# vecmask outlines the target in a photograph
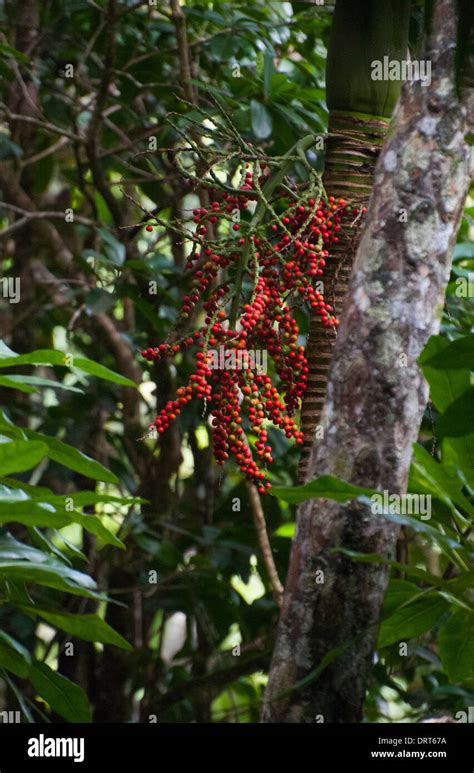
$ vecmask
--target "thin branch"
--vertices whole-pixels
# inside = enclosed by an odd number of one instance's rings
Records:
[[[191,103],[196,104],[197,100],[191,81],[192,75],[186,27],[184,14],[180,5],[179,0],[170,0],[171,11],[172,18],[176,29],[176,33],[179,56],[180,71],[182,84],[186,99]]]
[[[61,137],[56,143],[41,151],[36,154],[25,159],[20,161],[19,165],[22,170],[27,166],[35,163],[49,156],[50,155],[55,154],[62,149],[70,144],[71,141],[66,137]]]
[[[23,216],[6,228],[0,231],[0,239],[2,240],[9,237],[12,234],[22,229],[32,221],[37,220],[44,220],[57,219],[65,221],[65,212],[47,211],[38,211],[28,212],[17,207],[3,203],[0,206],[17,211],[22,212]],[[79,215],[74,215],[74,222],[84,225],[97,227],[94,221]]]
[[[51,123],[37,119],[31,116],[23,115],[11,112],[3,103],[0,107],[0,111],[4,113],[11,120],[24,122],[33,124],[53,133],[60,135],[74,141],[79,141],[81,138],[77,135],[67,130],[61,128]]]
[[[268,535],[264,513],[259,494],[255,485],[251,482],[247,481],[246,486],[249,496],[253,519],[258,539],[263,560],[272,588],[272,595],[277,604],[281,609],[284,589],[280,580],[273,556],[270,541]]]

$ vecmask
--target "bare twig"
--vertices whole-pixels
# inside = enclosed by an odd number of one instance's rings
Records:
[[[0,107],[0,112],[3,112],[9,120],[16,121],[20,121],[33,124],[51,132],[75,141],[81,140],[79,136],[69,131],[55,125],[55,124],[37,119],[31,116],[14,113],[9,110],[3,103]]]
[[[280,580],[273,556],[266,526],[266,522],[260,497],[256,487],[252,482],[247,481],[246,486],[249,496],[253,519],[258,539],[263,560],[272,588],[272,594],[275,601],[279,607],[281,607],[284,590]]]

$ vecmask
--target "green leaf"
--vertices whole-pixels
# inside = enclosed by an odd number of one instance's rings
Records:
[[[103,599],[104,595],[95,591],[96,585],[93,579],[87,575],[66,566],[55,559],[48,557],[44,560],[36,562],[32,561],[5,559],[0,557],[0,575],[7,579],[19,580],[26,583],[31,582],[50,587],[72,594],[97,599]],[[42,553],[43,558],[47,554]]]
[[[387,618],[397,609],[407,602],[411,598],[419,593],[419,588],[413,583],[404,580],[392,579],[389,582],[384,599],[383,608],[383,618]]]
[[[424,349],[419,358],[419,362],[425,377],[428,382],[430,389],[430,396],[437,410],[443,412],[458,397],[470,386],[470,372],[468,367],[461,369],[438,369],[430,365],[429,361],[442,354],[449,346],[449,342],[444,338],[437,336],[432,336],[428,341]]]
[[[5,524],[13,522],[20,523],[29,527],[37,526],[38,527],[61,528],[67,525],[71,522],[71,518],[59,513],[48,503],[39,503],[30,500],[14,503],[0,502],[0,524]]]
[[[294,523],[285,523],[278,528],[274,533],[274,536],[288,538],[292,539],[294,535],[296,524]]]
[[[58,508],[64,509],[68,503],[72,500],[74,506],[81,507],[85,507],[94,504],[109,503],[129,507],[134,504],[144,504],[148,501],[139,497],[122,496],[118,496],[102,492],[97,492],[86,490],[69,495],[56,495],[49,489],[45,487],[31,486],[22,481],[5,477],[0,485],[0,501],[19,501],[26,500],[29,496],[36,501],[47,502]]]
[[[81,688],[43,663],[36,660],[31,669],[30,675],[33,685],[39,696],[47,702],[53,711],[69,722],[80,723],[91,723],[91,716],[87,696]]]
[[[95,287],[86,295],[85,302],[88,313],[99,314],[109,311],[113,307],[116,302],[116,298],[114,293],[106,291],[101,288]]]
[[[266,49],[264,53],[263,78],[263,89],[265,100],[266,100],[271,96],[272,88],[272,76],[274,72],[274,68],[273,57],[271,53]]]
[[[71,634],[76,637],[87,641],[98,642],[114,645],[128,651],[133,651],[133,647],[98,615],[94,614],[75,614],[50,610],[46,610],[34,607],[23,607],[24,611],[33,615],[38,615],[53,626],[61,629]]]
[[[127,387],[136,388],[137,384],[133,381],[113,371],[106,367],[87,358],[79,357],[74,357],[74,361],[73,366],[84,372],[102,379],[108,381]]]
[[[5,376],[0,376],[0,387],[11,388],[16,389],[21,392],[26,393],[33,393],[37,391],[33,386],[28,386],[27,384],[20,381],[16,381],[13,376],[9,377]]]
[[[474,516],[474,507],[461,491],[463,483],[456,474],[452,475],[444,465],[437,462],[418,442],[413,445],[413,455],[410,476],[409,490],[426,492],[446,503],[452,509],[454,504],[466,511],[469,515]]]
[[[7,533],[0,536],[0,560],[22,560],[40,563],[48,560],[49,556],[43,551],[15,539],[11,534]]]
[[[15,58],[17,61],[23,64],[26,64],[30,61],[30,57],[29,57],[17,49],[5,44],[0,44],[0,56],[8,58],[11,57]]]
[[[30,469],[35,466],[46,456],[48,449],[44,442],[32,442],[21,440],[17,440],[9,442],[0,443],[0,475],[5,475],[22,472]]]
[[[372,490],[353,485],[329,475],[325,475],[304,485],[291,487],[274,487],[268,492],[280,500],[294,504],[298,504],[307,500],[315,498],[324,498],[342,502],[353,500],[359,496],[370,496],[378,492]]]
[[[79,513],[75,511],[69,515],[71,522],[77,523],[87,531],[94,534],[101,539],[104,544],[110,544],[122,549],[126,549],[124,543],[107,528],[102,523],[99,516],[88,514]]]
[[[84,372],[102,379],[121,385],[136,388],[137,384],[129,379],[111,370],[106,367],[87,358],[63,353],[55,350],[39,350],[21,355],[15,353],[10,350],[5,345],[0,348],[0,368],[29,364],[34,365],[50,365],[74,368],[74,367]]]
[[[74,492],[73,496],[74,504],[83,507],[93,504],[108,503],[129,507],[134,504],[144,504],[148,501],[139,497],[117,496],[98,492],[84,491],[82,492]],[[60,498],[64,501],[67,497],[63,497]]]
[[[59,512],[50,504],[27,500],[29,501],[10,503],[0,502],[0,525],[14,522],[23,524],[28,527],[44,527],[60,529],[72,523],[76,523],[89,532],[100,538],[104,544],[110,544],[123,549],[126,545],[105,526],[97,515],[82,513],[74,510]]]
[[[407,515],[389,512],[385,510],[379,513],[380,516],[391,522],[410,527],[415,531],[423,534],[432,539],[440,546],[446,548],[459,549],[463,547],[460,543],[444,534],[437,529],[414,517]],[[360,497],[360,501],[371,507],[372,503],[364,497]]]
[[[0,631],[0,666],[5,668],[21,678],[27,678],[31,662],[31,657],[27,649],[3,631]]]
[[[271,135],[273,126],[272,117],[267,108],[261,103],[253,99],[250,101],[251,122],[252,130],[255,136],[259,139],[266,139]]]
[[[108,259],[112,264],[118,268],[122,266],[125,260],[126,254],[125,246],[105,228],[100,228],[99,232],[105,244],[105,252]]]
[[[461,472],[466,483],[470,481],[474,480],[474,432],[463,437],[455,438],[444,438],[442,443],[443,455],[443,462],[447,465],[451,465]]]
[[[452,402],[437,421],[436,426],[436,433],[441,436],[446,437],[459,437],[471,434],[474,426],[474,386],[471,386],[459,397]]]
[[[467,369],[474,370],[474,335],[469,335],[449,342],[438,352],[428,357],[424,356],[422,361],[423,365],[428,366],[432,368],[445,370],[448,369]]]
[[[443,666],[452,682],[474,680],[474,614],[470,613],[465,610],[457,610],[441,628],[439,634],[439,653]]]
[[[29,666],[23,657],[22,657],[14,650],[0,641],[0,667],[4,668],[21,678],[27,678],[29,670]]]
[[[448,603],[438,595],[430,594],[419,598],[399,608],[388,618],[382,622],[379,633],[378,642],[378,647],[383,648],[396,642],[413,638],[434,627],[441,616],[449,607]]]
[[[447,581],[416,566],[387,559],[376,553],[363,553],[344,548],[337,548],[332,552],[341,554],[353,561],[364,563],[375,563],[388,566],[400,572],[404,572],[407,576],[412,577],[437,589],[441,588],[445,588],[449,591],[462,591],[473,584],[474,580],[474,572],[465,572],[454,580]]]
[[[1,382],[5,380],[12,382],[11,386],[21,391],[28,391],[32,392],[37,391],[35,388],[36,386],[62,390],[80,394],[84,394],[84,390],[76,387],[63,384],[62,382],[51,379],[25,375],[15,375],[17,374],[6,377],[0,377],[0,385],[6,385]],[[30,387],[27,385],[33,385]]]
[[[24,430],[27,437],[34,438],[40,440],[47,445],[47,455],[53,460],[62,465],[91,479],[111,483],[119,483],[118,479],[113,473],[98,462],[92,459],[84,453],[56,438],[28,430]]]
[[[4,412],[0,410],[0,429],[7,435],[14,437],[22,435],[30,439],[29,441],[15,441],[24,443],[25,447],[31,447],[35,448],[39,445],[45,448],[47,456],[58,463],[83,475],[94,480],[112,483],[119,483],[118,478],[110,471],[98,462],[92,459],[72,446],[56,438],[31,430],[19,428],[12,424]],[[0,445],[0,475],[6,475],[12,472],[20,472],[16,468],[3,471],[1,460],[1,453],[2,445]]]
[[[474,242],[462,242],[455,245],[453,253],[453,259],[457,259],[465,257],[468,258],[474,258]]]

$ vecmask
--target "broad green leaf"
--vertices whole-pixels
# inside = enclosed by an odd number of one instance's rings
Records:
[[[378,640],[378,647],[382,648],[399,641],[406,640],[417,636],[434,627],[442,615],[449,607],[448,603],[437,595],[432,594],[421,597],[401,607],[381,623]]]
[[[441,628],[439,634],[439,653],[443,666],[451,680],[461,682],[474,680],[474,614],[463,610],[457,610]]]
[[[62,465],[91,479],[112,483],[118,483],[117,477],[109,470],[101,464],[70,445],[54,437],[28,429],[21,429],[12,424],[4,413],[0,410],[0,428],[5,434],[15,438],[22,435],[33,441],[38,441],[42,446],[46,444],[46,455],[51,459]],[[17,472],[22,470],[16,469],[3,470],[1,460],[1,453],[2,445],[0,445],[0,475],[7,475],[11,472]],[[18,441],[24,443],[25,447],[38,446],[38,442]],[[22,469],[29,469],[28,466]]]
[[[136,388],[137,384],[129,379],[90,359],[78,356],[68,355],[55,350],[39,350],[21,355],[13,353],[8,349],[9,355],[2,349],[0,352],[0,368],[30,364],[35,365],[52,365],[66,367],[76,368],[84,372],[102,379],[121,385]]]
[[[447,466],[453,466],[462,474],[465,484],[468,484],[474,480],[474,432],[459,438],[444,438],[442,442],[443,458],[443,463]]]
[[[30,438],[40,440],[47,445],[47,455],[53,460],[62,465],[91,479],[111,483],[118,483],[118,478],[108,469],[82,452],[70,445],[56,438],[29,430],[25,430],[25,434]]]
[[[48,448],[44,442],[32,442],[21,440],[16,440],[10,442],[0,443],[0,475],[8,475],[12,473],[18,473],[30,469],[38,464],[47,454]]]
[[[297,504],[313,498],[323,498],[330,499],[341,502],[349,501],[363,495],[370,496],[378,492],[372,490],[353,485],[329,475],[325,475],[304,485],[291,487],[273,487],[269,493],[286,502]]]
[[[459,242],[455,247],[453,253],[453,258],[454,260],[465,257],[468,258],[474,258],[474,242]]]
[[[74,519],[63,514],[58,513],[49,503],[41,504],[30,500],[20,502],[10,503],[0,502],[0,524],[15,522],[31,527],[36,526],[40,527],[61,528],[67,525]]]
[[[27,661],[13,649],[11,647],[7,646],[0,640],[0,667],[4,668],[21,678],[27,678],[29,671],[29,665]]]
[[[29,495],[32,499],[53,504],[55,507],[63,509],[72,502],[73,507],[85,507],[94,504],[115,504],[128,507],[134,504],[143,504],[148,501],[139,497],[118,496],[102,492],[97,492],[86,490],[79,492],[74,492],[70,495],[56,495],[49,489],[45,487],[31,486],[21,481],[9,478],[3,478],[4,485],[0,484],[0,503],[6,496],[8,501],[15,501],[27,499]]]
[[[32,542],[37,548],[43,551],[48,555],[52,555],[68,565],[72,567],[72,563],[68,557],[49,538],[39,527],[28,527],[28,532]],[[75,547],[74,552],[75,557],[87,563],[87,557],[77,549]],[[55,535],[60,535],[60,533],[57,529],[53,529]]]
[[[49,560],[50,556],[42,550],[25,543],[21,542],[14,538],[11,534],[7,533],[0,536],[0,560],[21,560],[41,563]]]
[[[436,423],[436,433],[444,437],[459,437],[472,434],[474,426],[474,386],[471,386],[451,403]]]
[[[421,533],[435,541],[439,545],[445,548],[461,549],[462,545],[457,541],[447,536],[435,528],[420,520],[415,517],[401,514],[396,514],[385,511],[380,513],[380,516],[391,522],[410,527],[415,531]],[[364,497],[360,499],[366,501]]]
[[[28,527],[46,527],[60,529],[72,523],[76,523],[89,532],[100,538],[104,544],[110,544],[123,549],[125,544],[105,526],[97,515],[84,513],[74,510],[57,509],[49,503],[44,503],[32,500],[20,501],[9,503],[0,500],[0,525],[14,522],[23,524]],[[60,507],[62,507],[61,498],[58,497]]]
[[[411,598],[419,593],[419,588],[413,583],[404,580],[390,579],[384,599],[383,608],[383,617],[386,618],[390,616],[397,609],[404,604]]]
[[[128,507],[135,504],[145,504],[147,500],[137,497],[119,496],[103,493],[99,493],[87,491],[75,492],[72,496],[75,505],[82,507],[94,504],[115,504]],[[61,497],[64,500],[68,497]]]
[[[446,339],[436,336],[432,336],[425,347],[419,358],[419,360],[423,373],[430,387],[430,396],[434,404],[438,411],[443,412],[458,397],[470,386],[470,372],[468,366],[464,369],[438,369],[430,365],[428,361],[437,356],[442,356],[443,352],[448,348],[449,343]]]
[[[439,370],[454,369],[459,369],[463,370],[467,369],[474,370],[474,335],[468,335],[450,342],[438,352],[427,357],[425,355],[420,362],[425,366]]]
[[[12,388],[24,393],[33,393],[37,391],[34,387],[26,384],[21,381],[16,381],[13,376],[0,376],[0,387]]]
[[[103,524],[99,517],[91,514],[85,514],[74,511],[70,513],[70,521],[77,523],[86,530],[98,537],[106,544],[110,544],[123,549],[125,548],[125,544],[107,528]]]
[[[129,651],[133,651],[133,647],[98,615],[94,614],[75,614],[50,610],[46,610],[34,607],[23,607],[24,610],[30,614],[40,616],[50,624],[67,632],[78,638],[88,641],[110,644]]]
[[[40,697],[46,701],[54,712],[58,714],[67,721],[77,723],[89,723],[91,719],[90,710],[86,694],[80,687],[65,677],[59,674],[43,663],[35,661],[30,672],[30,677],[34,687]]]
[[[9,479],[5,478],[5,480],[11,480],[18,485],[18,489],[10,488],[4,484],[0,484],[0,503],[13,503],[25,501],[30,500],[30,498],[26,492],[20,487],[26,485],[22,482],[18,481],[14,479]],[[34,490],[35,488],[34,486],[30,487]]]
[[[11,382],[10,386],[19,390],[32,392],[39,391],[34,388],[36,387],[43,387],[73,392],[73,393],[84,394],[84,390],[74,386],[70,386],[56,380],[32,376],[15,374],[7,377],[0,377],[0,385],[6,386],[6,384],[2,384],[2,380],[8,380]]]
[[[443,464],[436,461],[418,442],[413,445],[413,455],[410,473],[410,491],[421,491],[432,494],[432,496],[443,501],[452,509],[454,503],[474,517],[474,507],[461,491],[463,483],[457,475],[450,474]]]
[[[465,572],[454,580],[447,581],[438,576],[434,575],[419,567],[388,559],[376,553],[364,553],[344,548],[336,548],[333,553],[339,553],[354,561],[362,563],[375,563],[388,566],[413,578],[437,589],[444,588],[451,592],[461,592],[474,583],[474,572]]]
[[[34,583],[66,592],[75,595],[93,598],[104,598],[103,594],[95,592],[96,585],[93,579],[87,575],[66,566],[51,558],[46,561],[39,562],[4,559],[0,557],[0,575],[5,579],[12,579],[27,583]]]
[[[3,667],[22,678],[27,678],[31,662],[31,658],[30,654],[26,648],[3,631],[0,631],[0,667]]]

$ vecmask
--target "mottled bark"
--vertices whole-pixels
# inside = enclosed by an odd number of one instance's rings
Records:
[[[454,242],[470,180],[470,152],[465,136],[471,130],[467,119],[474,95],[466,90],[461,103],[455,90],[454,61],[456,34],[456,0],[436,0],[426,56],[432,63],[432,86],[406,85],[392,130],[379,159],[367,221],[356,256],[340,332],[334,351],[322,421],[326,442],[314,448],[309,467],[313,477],[329,473],[351,482],[400,494],[405,493],[412,449],[427,400],[427,387],[416,361],[430,335],[438,331]],[[321,715],[325,722],[360,722],[387,577],[384,565],[354,562],[335,550],[339,547],[393,558],[398,528],[359,503],[342,504],[325,500],[313,500],[300,507],[276,647],[274,652],[262,721],[271,722],[313,722]],[[319,675],[297,688],[298,682],[321,668]],[[324,570],[324,584],[315,583],[315,571]],[[407,365],[400,367],[400,353],[406,355]],[[341,648],[332,663],[328,655]],[[406,209],[408,219],[399,216]]]

